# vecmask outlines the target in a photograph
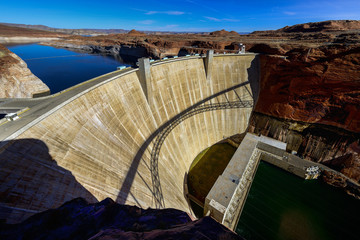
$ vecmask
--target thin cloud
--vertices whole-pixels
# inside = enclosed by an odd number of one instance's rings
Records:
[[[238,22],[241,20],[236,19],[222,18],[223,19],[212,17],[205,16],[203,17],[211,21],[218,22]]]
[[[205,15],[205,18],[211,21],[220,22],[221,22],[221,20],[217,18],[211,17],[206,17]]]
[[[147,15],[161,14],[172,15],[182,15],[186,14],[185,12],[173,10],[165,11],[152,11],[141,9],[135,8],[131,8],[129,9],[137,11],[142,12]]]
[[[174,15],[181,15],[185,14],[185,12],[177,11],[149,11],[144,14],[148,15],[159,14]]]
[[[220,20],[223,20],[221,21],[228,22],[238,22],[241,20],[235,19],[231,19],[225,18]]]
[[[152,20],[142,20],[144,21],[139,21],[138,23],[146,25],[150,25],[154,23],[156,21]]]
[[[295,13],[297,12],[284,11],[286,12],[282,12],[286,15],[292,16],[297,14]]]

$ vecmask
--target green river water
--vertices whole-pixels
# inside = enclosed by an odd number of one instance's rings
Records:
[[[324,239],[328,240],[335,239],[360,239],[360,201],[346,194],[342,191],[326,184],[318,180],[304,180],[283,170],[269,164],[261,161],[251,188],[236,230],[237,233],[248,240],[257,239]]]

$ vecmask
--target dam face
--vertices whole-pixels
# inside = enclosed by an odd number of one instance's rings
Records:
[[[211,77],[207,77],[203,58],[182,59],[152,65],[150,69],[151,79],[147,87],[148,96],[152,99],[147,99],[140,82],[139,72],[135,71],[106,83],[80,96],[48,116],[22,133],[15,139],[6,142],[0,150],[0,219],[6,219],[8,223],[18,222],[37,212],[56,207],[73,198],[82,197],[93,202],[109,197],[119,202],[146,208],[176,208],[187,212],[191,211],[184,194],[184,178],[194,158],[204,149],[229,136],[246,131],[253,103],[256,99],[259,76],[258,58],[253,54],[219,55],[212,59]]]

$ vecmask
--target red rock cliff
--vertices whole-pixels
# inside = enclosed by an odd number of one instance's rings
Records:
[[[260,44],[252,47],[259,52],[274,54],[270,55],[265,54],[261,56],[261,78],[260,95],[251,120],[249,130],[255,133],[262,134],[288,143],[289,150],[293,150],[306,159],[322,163],[342,173],[355,181],[355,184],[348,185],[341,177],[331,178],[327,175],[324,180],[333,185],[345,188],[347,192],[360,198],[360,142],[360,44],[344,44],[318,45],[314,47],[308,44],[300,44],[291,47],[290,45],[282,47],[272,45]]]
[[[360,47],[332,46],[333,47],[303,48],[294,49],[286,53],[287,57],[271,56],[261,56],[261,93],[255,111],[277,117],[312,123],[320,123],[334,126],[355,132],[360,132]]]

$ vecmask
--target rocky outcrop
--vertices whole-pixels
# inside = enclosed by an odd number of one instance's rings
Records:
[[[294,32],[327,32],[334,31],[355,30],[360,30],[360,21],[356,20],[328,20],[330,21],[314,22],[294,25],[292,26],[287,26],[276,31],[281,32],[287,32],[285,33]]]
[[[78,41],[73,41],[65,42],[57,41],[55,42],[42,42],[42,46],[43,45],[58,47],[73,50],[71,51],[86,53],[101,54],[112,55],[116,58],[118,55],[124,62],[135,64],[138,58],[144,57],[149,55],[154,57],[158,54],[150,51],[152,50],[144,46],[137,46],[125,44],[123,45],[107,45],[89,44],[85,44]]]
[[[18,36],[27,37],[40,37],[38,38],[44,37],[51,38],[49,37],[55,38],[68,36],[60,33],[55,33],[42,30],[29,29],[20,27],[13,26],[9,26],[4,24],[0,24],[0,37],[20,37]]]
[[[24,35],[32,34],[32,35],[36,34],[37,36],[42,35],[61,37],[71,34],[76,35],[97,35],[101,34],[120,33],[124,33],[128,31],[121,29],[68,29],[52,28],[47,26],[41,25],[16,24],[8,23],[0,23],[0,31],[2,36],[4,30],[8,32],[11,31],[11,36],[15,36],[13,32],[16,32],[16,36],[20,34],[26,34]]]
[[[90,204],[80,197],[64,204],[58,208],[45,211],[37,214],[18,224],[0,224],[0,238],[5,239],[77,239],[139,239],[235,239],[242,239],[242,238],[211,218],[207,217],[196,221],[192,221],[188,214],[179,210],[173,209],[164,209],[160,210],[150,209],[145,210],[138,207],[118,204],[109,198],[94,204]]]
[[[280,31],[256,33],[263,37],[265,36],[273,38],[283,36],[288,37],[290,44],[286,42],[249,44],[250,51],[261,53],[261,82],[259,98],[250,122],[249,131],[271,137],[288,143],[288,151],[294,151],[300,156],[306,159],[322,163],[352,179],[355,184],[349,184],[341,177],[324,177],[325,181],[332,185],[344,188],[349,194],[359,197],[360,169],[360,73],[360,46],[359,35],[346,32],[333,34],[326,33],[323,26],[334,26],[333,22],[324,22],[317,24],[312,24],[309,28],[321,27],[323,32],[300,34],[296,33],[302,25],[292,27],[293,32],[286,33],[286,28]],[[353,24],[355,21],[340,21],[339,23]],[[342,29],[347,30],[352,27],[343,25]],[[330,27],[325,29],[330,31]]]
[[[360,123],[360,45],[354,44],[336,44],[320,46],[315,48],[304,45],[282,45],[257,44],[252,47],[253,51],[270,54],[261,56],[261,78],[260,95],[250,125],[250,131],[272,137],[288,143],[289,150],[296,151],[298,155],[309,160],[320,162],[342,173],[360,184],[360,145],[359,141]],[[346,190],[356,195],[360,191]],[[346,183],[343,187],[347,189]],[[323,178],[327,181],[330,178]]]
[[[228,52],[236,52],[239,48],[238,44],[240,35],[238,33],[234,32],[221,31],[215,32],[209,38],[209,35],[191,34],[154,35],[147,35],[144,33],[133,30],[126,34],[113,34],[105,36],[88,37],[76,36],[69,37],[64,40],[51,42],[45,44],[57,47],[62,47],[66,46],[71,49],[82,49],[86,51],[90,48],[100,50],[104,53],[107,53],[109,48],[119,48],[114,52],[122,54],[122,51],[136,58],[143,57],[149,57],[157,59],[169,56],[174,56],[195,53],[204,53],[210,49],[215,49],[215,52],[219,53]],[[120,51],[120,48],[125,49]]]
[[[1,86],[0,93],[0,98],[28,98],[42,96],[50,94],[50,89],[38,78],[27,68],[27,64],[15,54],[10,51],[4,46],[0,45],[0,82]]]
[[[358,199],[360,199],[360,191],[359,184],[353,182],[347,179],[340,174],[339,174],[335,172],[323,171],[322,174],[322,180],[327,183],[335,187],[340,188],[341,188],[346,191],[349,195],[353,196]]]
[[[330,184],[344,188],[349,194],[359,197],[360,169],[360,74],[360,38],[358,32],[360,21],[328,21],[317,23],[301,24],[273,31],[256,32],[250,35],[257,35],[259,39],[267,37],[274,42],[251,43],[247,45],[250,51],[261,53],[261,77],[260,96],[251,119],[249,130],[255,133],[262,134],[288,143],[288,150],[294,151],[300,156],[309,160],[320,162],[354,180],[354,184],[349,184],[340,176],[325,175],[323,179]],[[285,40],[279,41],[280,36]]]
[[[0,44],[21,43],[27,43],[43,41],[47,41],[58,40],[62,37],[66,36],[66,35],[59,33],[54,33],[40,30],[28,29],[24,28],[5,25],[4,24],[0,24]]]
[[[360,46],[350,46],[334,45],[329,47],[309,48],[302,47],[295,48],[287,52],[282,57],[276,56],[261,56],[261,70],[262,74],[261,85],[261,93],[255,111],[277,117],[299,121],[313,123],[319,123],[334,126],[355,132],[360,132]]]
[[[241,35],[236,32],[223,30],[211,32],[210,34],[174,34],[150,35],[133,30],[126,34],[112,34],[105,36],[88,37],[74,36],[69,37],[64,40],[50,43],[53,45],[61,47],[65,44],[73,45],[74,49],[79,48],[87,49],[87,45],[95,49],[97,45],[105,53],[107,52],[106,48],[116,47],[123,48],[131,49],[130,55],[136,58],[143,57],[150,57],[156,59],[169,56],[190,54],[195,53],[206,53],[207,50],[212,49],[217,53],[236,53],[239,49],[239,43],[244,43],[249,50],[252,51],[270,54],[283,54],[290,50],[303,46],[314,48],[318,47],[324,44],[335,43],[360,44],[359,30],[354,30],[358,21],[329,21],[329,24],[326,22],[309,24],[312,26],[323,26],[317,28],[328,29],[318,32],[314,31],[302,32],[296,24],[293,28],[299,30],[289,31],[282,29],[274,31],[261,31],[246,35]],[[329,31],[331,29],[337,29],[337,31]],[[326,26],[331,24],[332,28]],[[333,27],[341,25],[343,27]],[[315,29],[315,27],[310,27],[310,29]],[[139,48],[140,51],[134,50]]]
[[[210,35],[213,36],[238,36],[239,34],[237,32],[233,31],[229,32],[223,29],[219,31],[217,31],[211,32]]]
[[[140,32],[134,29],[133,29],[127,33],[128,35],[135,36],[146,36],[146,34],[142,32]]]

